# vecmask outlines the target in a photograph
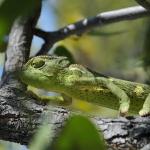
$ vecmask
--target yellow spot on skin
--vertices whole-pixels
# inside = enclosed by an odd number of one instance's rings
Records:
[[[134,90],[134,94],[135,92],[137,96],[140,96],[144,91],[142,87],[140,86],[136,86]]]
[[[114,81],[113,78],[109,78],[108,80],[113,82]]]
[[[105,90],[103,88],[93,87],[87,89],[86,87],[83,87],[79,90],[85,91],[94,92],[95,91],[100,92]]]

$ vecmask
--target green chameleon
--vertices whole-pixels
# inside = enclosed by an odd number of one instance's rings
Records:
[[[29,60],[23,67],[19,75],[20,79],[26,84],[40,89],[44,89],[44,90],[57,92],[62,94],[61,96],[49,97],[47,98],[53,103],[63,105],[67,105],[71,103],[72,99],[78,99],[93,103],[109,108],[117,110],[119,108],[120,115],[125,115],[128,111],[136,113],[139,111],[140,116],[145,116],[150,114],[150,86],[143,84],[122,80],[109,77],[103,75],[95,72],[81,65],[77,64],[71,64],[67,57],[47,56],[38,56]]]

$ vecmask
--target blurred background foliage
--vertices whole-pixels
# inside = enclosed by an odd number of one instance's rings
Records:
[[[87,117],[79,115],[74,115],[67,119],[63,128],[60,132],[59,131],[57,137],[59,138],[53,139],[53,137],[54,137],[52,128],[56,128],[49,124],[48,125],[49,120],[48,119],[49,117],[44,119],[42,124],[32,139],[30,143],[29,148],[31,150],[77,150],[90,150],[92,149],[97,150],[102,149],[100,150],[105,150],[106,148],[106,143],[105,143],[103,134],[99,131],[98,130],[96,127]]]
[[[145,76],[144,72],[142,68],[143,46],[144,36],[145,32],[146,24],[145,18],[136,20],[121,22],[94,29],[93,30],[98,33],[101,33],[97,35],[85,34],[80,37],[73,36],[63,41],[63,43],[71,52],[79,63],[89,66],[92,69],[116,77],[123,78],[135,81],[144,82],[145,80]],[[90,0],[69,0],[71,1],[65,0],[57,0],[57,4],[54,9],[57,15],[58,28],[84,18],[87,17],[93,16],[101,12],[124,8],[124,7],[135,6],[136,4],[134,0],[127,0],[124,2],[118,0],[115,4],[113,0],[106,1],[102,0],[96,0],[92,1],[92,5]],[[112,33],[115,32],[121,32],[117,34],[101,34],[104,33]]]
[[[40,1],[38,0],[21,0],[23,1],[17,0],[0,0],[0,52],[1,52],[5,51],[8,37],[7,36],[12,25],[15,19],[16,18],[20,16],[24,16],[31,15],[37,7],[38,6]]]
[[[92,150],[90,149],[97,150],[106,150],[106,147],[103,135],[100,131],[98,133],[98,131],[88,118],[83,116],[77,115],[74,116],[70,117],[65,125],[65,126],[61,132],[60,133],[58,139],[52,143],[52,149],[55,150]]]

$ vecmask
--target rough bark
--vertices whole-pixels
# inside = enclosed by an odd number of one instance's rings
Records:
[[[62,108],[52,106],[50,110],[47,109],[47,107],[25,94],[26,87],[18,81],[18,80],[15,76],[16,69],[21,67],[25,60],[28,58],[31,41],[33,36],[32,31],[34,25],[33,22],[37,20],[37,17],[33,19],[32,17],[29,19],[20,19],[16,21],[12,28],[11,33],[9,39],[9,45],[6,54],[5,71],[3,75],[3,78],[0,91],[0,139],[5,140],[16,142],[23,144],[28,144],[33,135],[36,131],[39,125],[42,121],[41,116],[44,112],[50,111],[49,122],[50,124],[54,125],[54,133],[56,133],[62,128],[65,121],[71,113],[67,110]],[[150,144],[150,117],[144,118],[139,117],[131,118],[133,117],[127,118],[107,119],[103,119],[99,117],[91,117],[91,120],[96,124],[98,128],[102,130],[110,148],[111,149],[139,149],[145,145]]]

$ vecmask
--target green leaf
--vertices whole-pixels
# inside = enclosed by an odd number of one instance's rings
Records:
[[[40,125],[42,126],[39,128],[34,136],[34,137],[31,142],[29,146],[29,149],[32,150],[45,150],[48,146],[51,141],[53,136],[52,127],[50,124],[46,123],[42,124],[44,125]]]
[[[0,0],[0,46],[3,45],[4,40],[4,36],[8,33],[12,24],[17,17],[22,16],[27,16],[34,12],[35,8],[37,8],[38,5],[39,7],[39,2],[41,1],[37,0],[4,0],[2,3]],[[1,50],[1,46],[0,48]]]
[[[75,63],[75,61],[72,55],[68,49],[64,46],[62,45],[60,45],[55,48],[53,53],[58,56],[64,56],[68,57],[68,58],[71,63]]]
[[[98,130],[96,128],[91,122],[90,120],[85,117],[81,116],[77,115],[79,116],[74,116],[69,119],[65,126],[60,135],[54,144],[54,150],[105,150],[106,148],[105,143],[103,137],[101,133],[99,134]]]

